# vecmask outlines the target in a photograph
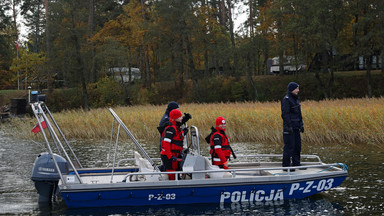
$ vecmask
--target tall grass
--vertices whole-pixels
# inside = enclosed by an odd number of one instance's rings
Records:
[[[302,135],[302,142],[308,144],[367,144],[376,146],[382,149],[384,148],[384,98],[365,98],[361,99],[351,99],[316,101],[302,101],[302,112],[304,121],[305,131]],[[181,104],[181,111],[190,113],[193,118],[187,123],[198,127],[201,141],[209,134],[210,128],[214,123],[217,116],[223,116],[227,121],[227,134],[233,142],[282,143],[282,124],[280,102],[268,102],[264,103],[252,102],[238,103],[192,104]],[[79,110],[70,110],[52,114],[67,137],[77,139],[109,139],[112,125],[112,117],[107,108],[100,108],[89,111]],[[112,108],[137,138],[149,142],[158,142],[159,134],[156,128],[165,110],[166,106],[145,105],[147,106],[116,107]],[[19,136],[26,138],[42,137],[40,135],[34,135],[29,132],[37,120],[30,118],[22,119],[16,118],[9,123],[0,125],[1,129],[10,131]]]

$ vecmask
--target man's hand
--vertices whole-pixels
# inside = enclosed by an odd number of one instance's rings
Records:
[[[193,119],[192,118],[191,114],[187,113],[184,113],[184,116],[182,120],[182,124],[186,123],[189,119]]]
[[[178,158],[174,156],[171,157],[172,161],[176,162],[180,162],[183,160],[180,158]]]
[[[293,133],[293,128],[291,127],[287,127],[284,132],[287,132],[289,134]]]
[[[228,166],[228,161],[226,161],[223,165],[224,170],[225,169],[229,169]]]

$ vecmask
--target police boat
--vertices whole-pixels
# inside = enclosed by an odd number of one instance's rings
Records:
[[[84,168],[75,154],[48,108],[43,101],[38,100],[30,104],[40,127],[43,128],[42,119],[45,123],[47,130],[40,130],[44,137],[48,151],[38,155],[33,166],[31,179],[34,183],[39,196],[39,203],[48,203],[65,201],[67,208],[119,206],[133,206],[179,204],[212,203],[221,204],[232,203],[282,202],[288,199],[298,199],[310,196],[339,186],[348,176],[347,166],[342,163],[323,163],[317,155],[302,155],[302,167],[281,167],[281,155],[264,154],[244,155],[238,155],[236,161],[231,162],[228,170],[221,169],[211,163],[210,158],[200,154],[199,136],[197,127],[191,126],[189,132],[190,149],[184,152],[184,161],[182,165],[182,171],[170,172],[163,172],[159,170],[160,159],[151,159],[116,113],[110,107],[109,110],[113,118],[112,133],[115,138],[115,155],[120,132],[124,132],[130,137],[137,147],[134,157],[119,161],[113,160],[112,167]],[[127,167],[119,166],[122,162],[128,160],[134,161],[134,165]],[[176,180],[168,180],[168,173],[176,173]],[[115,133],[113,125],[117,126]]]

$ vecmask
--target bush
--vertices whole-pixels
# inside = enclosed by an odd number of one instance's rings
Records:
[[[118,105],[123,105],[124,103],[124,92],[122,87],[115,81],[107,77],[105,77],[101,79],[96,83],[91,84],[87,85],[87,89],[89,100],[89,105],[91,108],[104,107]]]
[[[51,93],[47,93],[46,98],[46,103],[50,110],[55,111],[59,111],[69,109],[79,108],[83,106],[82,100],[82,96],[81,89],[75,88],[69,88],[65,89],[56,89]]]

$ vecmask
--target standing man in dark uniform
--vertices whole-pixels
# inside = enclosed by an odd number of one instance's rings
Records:
[[[159,123],[159,127],[163,127],[162,130],[166,127],[169,121],[169,114],[172,110],[177,109],[179,109],[179,104],[177,102],[173,101],[171,101],[167,106],[167,108],[161,119]],[[161,130],[160,135],[162,132]]]
[[[177,102],[173,101],[171,101],[167,106],[167,108],[161,119],[157,128],[160,134],[160,152],[161,150],[161,143],[163,139],[163,135],[162,135],[165,128],[170,125],[169,122],[170,117],[169,116],[171,111],[175,109],[179,109],[179,105]],[[186,115],[182,118],[182,124],[185,124],[188,120],[192,119],[192,118],[191,114],[187,113],[183,113]]]
[[[283,167],[296,166],[300,166],[301,141],[301,137],[300,132],[303,134],[304,130],[301,109],[299,100],[298,96],[299,90],[299,85],[294,82],[290,82],[288,86],[288,92],[283,99],[281,103],[281,108],[282,112],[281,116],[283,120],[283,136],[284,144],[282,164]]]

